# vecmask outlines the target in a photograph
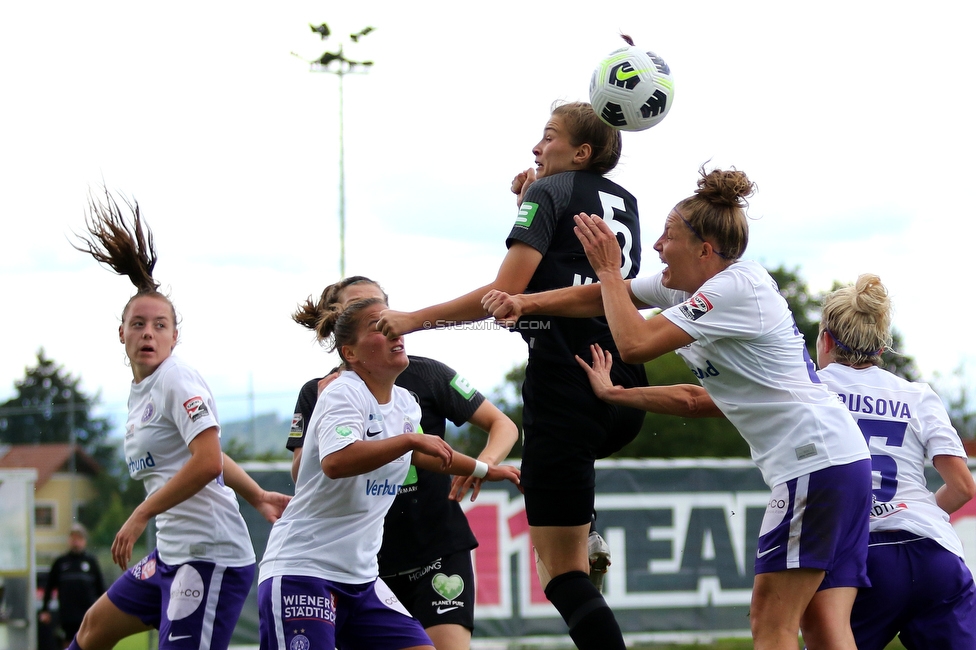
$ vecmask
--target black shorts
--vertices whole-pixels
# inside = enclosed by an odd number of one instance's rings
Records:
[[[581,525],[590,521],[595,483],[594,462],[619,450],[636,437],[642,425],[645,413],[641,410],[611,405],[597,398],[584,371],[577,365],[570,366],[529,359],[522,393],[524,438],[521,483],[525,491],[526,514],[530,525]],[[626,387],[647,386],[646,375],[642,365],[628,364],[615,360],[610,374],[614,383]]]
[[[436,560],[422,567],[409,571],[401,572],[393,576],[382,576],[383,580],[406,608],[425,628],[443,624],[458,624],[470,630],[474,629],[475,579],[470,551],[462,551]]]

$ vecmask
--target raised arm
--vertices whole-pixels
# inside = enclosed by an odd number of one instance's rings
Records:
[[[488,316],[481,302],[483,296],[488,292],[495,289],[515,294],[520,293],[525,290],[542,258],[542,254],[530,246],[521,242],[515,242],[509,249],[493,282],[447,302],[425,308],[412,312],[384,311],[377,327],[386,335],[391,338],[422,329],[431,329],[484,319]]]
[[[976,494],[976,484],[964,458],[948,455],[936,455],[933,459],[933,464],[945,483],[936,493],[936,500],[939,506],[946,512],[950,514],[954,512],[970,501]]]
[[[484,448],[477,459],[491,465],[496,465],[501,461],[505,459],[518,439],[518,428],[512,420],[487,399],[477,409],[468,420],[471,424],[488,433],[488,439]],[[452,500],[461,501],[470,488],[472,491],[471,500],[475,501],[480,491],[482,479],[469,475],[458,475],[453,479],[450,494]]]
[[[576,232],[600,282],[605,315],[622,360],[628,363],[643,363],[694,342],[693,338],[666,318],[660,315],[645,319],[634,307],[634,301],[630,286],[619,275],[619,246],[615,234],[603,220],[597,217],[581,214],[576,217]]]

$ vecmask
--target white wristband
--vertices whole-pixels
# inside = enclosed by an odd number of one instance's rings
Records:
[[[471,476],[475,478],[483,478],[487,475],[489,467],[487,463],[479,460],[475,460],[475,466],[472,472]]]

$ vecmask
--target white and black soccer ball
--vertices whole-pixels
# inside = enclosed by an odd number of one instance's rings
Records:
[[[654,126],[663,120],[671,108],[674,94],[674,85],[669,66],[663,59],[655,54],[631,45],[616,50],[602,60],[593,73],[590,85],[590,103],[603,121],[612,127],[627,131],[641,131]]]

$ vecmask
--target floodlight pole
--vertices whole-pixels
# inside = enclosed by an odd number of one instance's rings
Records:
[[[311,72],[324,72],[336,75],[338,79],[339,127],[339,267],[340,277],[345,277],[345,184],[344,159],[344,113],[343,80],[344,76],[354,71],[357,66],[366,69],[373,65],[373,61],[355,61],[345,58],[341,42],[336,53],[326,52],[318,60],[308,61]],[[310,25],[312,31],[320,34],[323,41],[331,34],[327,26],[323,23],[317,27]],[[373,31],[373,27],[367,27],[359,32],[350,36],[351,42],[358,42],[358,39]]]
[[[345,278],[345,211],[346,205],[345,196],[344,149],[344,115],[343,80],[345,73],[342,64],[336,73],[338,80],[338,112],[339,134],[339,156],[338,161],[339,183],[339,279]],[[339,53],[342,58],[342,48],[340,44]]]

